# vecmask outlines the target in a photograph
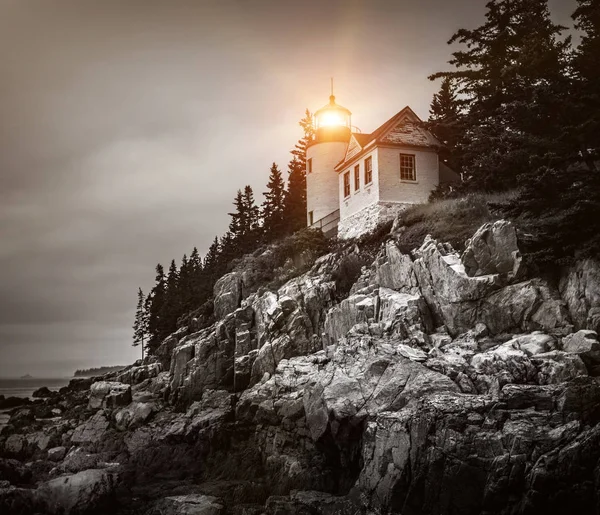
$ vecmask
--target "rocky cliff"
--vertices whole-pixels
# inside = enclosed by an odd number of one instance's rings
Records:
[[[13,410],[0,439],[0,512],[253,515],[390,513],[406,515],[445,514],[600,514],[600,324],[600,261],[579,261],[555,278],[531,276],[522,263],[514,226],[502,220],[479,228],[460,255],[447,244],[428,238],[409,255],[400,252],[395,232],[384,240],[372,265],[364,267],[347,295],[339,286],[345,263],[361,253],[360,245],[320,257],[306,273],[293,278],[274,291],[256,283],[251,269],[239,269],[219,279],[214,292],[216,324],[202,328],[195,319],[165,340],[154,356],[118,372],[99,378],[74,381],[58,394]]]

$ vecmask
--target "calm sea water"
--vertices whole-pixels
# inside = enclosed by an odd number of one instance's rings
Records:
[[[0,378],[0,395],[4,395],[6,397],[14,396],[15,397],[30,397],[34,391],[43,386],[45,386],[54,391],[59,389],[62,387],[67,385],[71,378],[30,378],[18,379]]]

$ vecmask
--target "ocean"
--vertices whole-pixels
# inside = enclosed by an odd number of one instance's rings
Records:
[[[12,396],[17,397],[31,397],[32,393],[40,387],[45,386],[51,390],[55,391],[68,384],[71,378],[0,378],[0,394],[7,398]]]
[[[71,378],[8,378],[0,378],[0,395],[4,395],[4,397],[30,397],[34,391],[43,386],[47,386],[50,390],[55,391],[68,384]],[[8,410],[0,410],[0,432],[9,419]]]

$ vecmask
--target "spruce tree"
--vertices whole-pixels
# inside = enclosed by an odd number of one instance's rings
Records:
[[[452,81],[448,76],[443,78],[439,92],[434,95],[430,107],[430,112],[429,119],[426,126],[443,145],[439,150],[440,159],[459,175],[461,170],[460,157],[460,152],[458,146],[464,131],[464,124],[462,108],[462,104],[458,98],[454,87]]]
[[[571,144],[574,151],[573,159],[580,158],[590,171],[600,171],[598,163],[600,156],[600,0],[577,0],[577,8],[572,16],[575,22],[575,27],[581,32],[581,41],[573,56],[572,65],[574,76],[572,91],[569,97],[571,126],[565,129],[565,134],[571,137]]]
[[[305,117],[298,122],[304,132],[304,136],[297,143],[291,152],[292,158],[288,165],[288,180],[287,189],[285,195],[285,217],[288,232],[294,232],[306,227],[306,156],[307,148],[314,137],[314,132],[313,117],[308,108],[305,113]]]
[[[174,259],[170,265],[168,274],[166,280],[165,301],[161,313],[162,322],[161,333],[161,340],[176,330],[176,323],[178,318],[182,312],[182,304],[180,296],[179,281],[179,273]]]
[[[233,203],[235,210],[233,213],[228,213],[231,218],[229,226],[229,231],[236,239],[243,235],[245,232],[247,224],[247,216],[244,202],[244,198],[241,190],[238,190]]]
[[[137,346],[141,345],[141,357],[144,358],[145,345],[148,338],[148,305],[142,289],[138,288],[138,300],[136,308],[135,317],[133,328],[134,333],[133,336],[133,346]]]
[[[148,296],[150,305],[148,311],[148,332],[150,337],[148,344],[148,353],[153,353],[160,343],[161,337],[164,333],[164,324],[161,317],[165,300],[166,288],[164,270],[160,262],[156,267],[156,273],[155,284],[151,291],[150,295]]]
[[[535,173],[536,169],[551,162],[558,134],[556,117],[561,112],[566,90],[566,59],[570,43],[569,39],[561,40],[561,34],[564,28],[552,23],[546,0],[492,0],[487,4],[486,23],[473,30],[461,29],[450,39],[449,44],[459,43],[467,47],[454,53],[451,63],[456,70],[433,74],[429,79],[450,78],[456,86],[458,95],[468,108],[465,117],[465,130],[459,145],[465,176],[472,189],[496,190],[516,187],[519,175]]]
[[[243,194],[243,203],[246,216],[246,223],[242,245],[244,252],[249,252],[255,249],[259,241],[260,235],[260,208],[256,205],[253,191],[250,185],[246,185]]]
[[[273,163],[270,170],[269,180],[267,184],[267,191],[264,192],[265,200],[262,205],[262,215],[264,226],[264,232],[266,241],[273,241],[283,236],[286,232],[285,209],[285,187],[281,172],[275,163]]]

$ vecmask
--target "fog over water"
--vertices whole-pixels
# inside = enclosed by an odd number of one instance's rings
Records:
[[[451,52],[445,43],[456,29],[481,24],[485,2],[481,0],[327,1],[279,2],[272,0],[241,1],[143,0],[0,0],[0,345],[0,376],[69,376],[78,368],[127,363],[140,355],[131,345],[131,328],[138,285],[146,291],[152,286],[156,262],[167,264],[197,246],[203,255],[212,239],[226,230],[231,203],[237,189],[249,183],[258,194],[264,190],[270,165],[274,160],[285,170],[292,147],[301,134],[297,123],[307,106],[314,111],[328,101],[330,76],[335,76],[337,100],[353,112],[353,123],[368,133],[408,104],[424,119],[437,85],[429,82],[426,75],[444,68]],[[556,20],[568,25],[574,1],[551,1]]]

